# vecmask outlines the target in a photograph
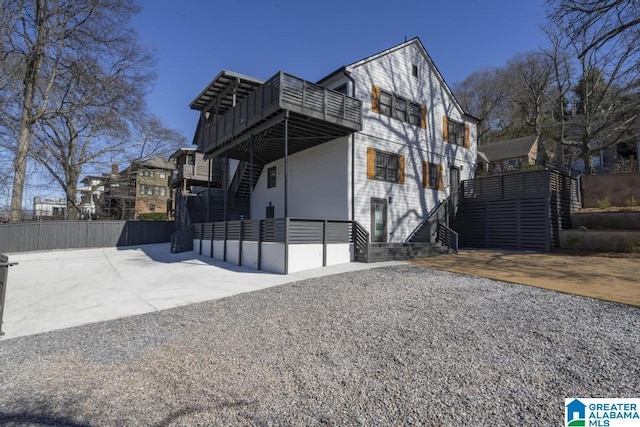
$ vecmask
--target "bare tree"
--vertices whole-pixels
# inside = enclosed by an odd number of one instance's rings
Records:
[[[17,138],[14,160],[14,172],[10,212],[10,221],[20,220],[27,165],[27,160],[33,140],[36,123],[45,118],[50,119],[55,113],[64,112],[73,107],[60,101],[65,97],[53,96],[60,79],[74,73],[78,61],[86,60],[86,64],[100,64],[106,75],[117,76],[127,73],[131,78],[147,76],[147,72],[139,73],[140,69],[130,66],[131,58],[141,59],[141,49],[136,43],[136,35],[129,25],[129,20],[138,10],[136,2],[128,0],[0,0],[0,7],[4,14],[0,24],[0,56],[8,60],[1,63],[5,75],[17,77],[20,92],[14,103],[6,109],[9,114],[14,116]],[[142,78],[141,85],[145,84]]]
[[[637,140],[640,135],[637,124],[640,110],[640,32],[637,25],[628,25],[640,18],[640,3],[636,1],[616,1],[594,2],[562,0],[558,5],[552,16],[556,29],[549,31],[555,51],[550,56],[561,58],[560,52],[568,52],[575,59],[570,67],[559,63],[558,69],[568,70],[570,74],[568,80],[561,75],[564,71],[558,73],[558,84],[562,84],[562,90],[571,108],[565,108],[557,126],[559,130],[558,139],[566,146],[578,152],[586,168],[591,168],[593,155],[608,147]]]
[[[484,145],[492,134],[501,131],[506,125],[503,113],[505,109],[508,96],[508,89],[504,84],[504,70],[500,68],[492,68],[475,72],[470,75],[463,81],[454,85],[452,90],[464,109],[481,120],[478,126],[478,140],[480,145]]]

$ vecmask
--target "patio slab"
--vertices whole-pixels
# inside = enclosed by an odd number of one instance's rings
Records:
[[[5,334],[2,340],[150,312],[220,298],[309,278],[375,267],[395,263],[381,263],[375,264],[351,263],[314,269],[288,275],[268,273],[223,262],[192,252],[172,254],[168,243],[133,247],[86,249],[9,254],[10,261],[19,263],[10,268],[2,329]]]

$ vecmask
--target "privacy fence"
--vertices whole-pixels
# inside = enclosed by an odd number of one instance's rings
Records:
[[[124,246],[170,242],[174,227],[174,221],[43,221],[39,222],[13,223],[0,225],[0,253],[24,252],[44,250]]]
[[[461,207],[457,216],[456,228],[461,231],[462,245],[477,248],[497,248],[519,250],[548,251],[559,245],[559,230],[571,228],[570,212],[580,207],[580,198],[577,181],[573,178],[552,170],[537,171],[485,177],[463,182],[461,190]]]

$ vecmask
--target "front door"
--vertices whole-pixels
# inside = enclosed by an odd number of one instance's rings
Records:
[[[387,199],[371,198],[371,242],[387,242]]]
[[[452,194],[456,192],[457,192],[459,184],[460,184],[460,170],[456,167],[450,167],[450,191]]]

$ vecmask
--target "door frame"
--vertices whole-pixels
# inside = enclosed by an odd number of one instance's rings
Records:
[[[371,236],[371,243],[383,243],[387,242],[388,216],[387,212],[388,208],[387,199],[385,198],[379,198],[371,197],[370,205],[371,215],[371,224],[370,228]],[[383,225],[383,231],[380,236],[376,236],[376,205],[382,205],[383,207],[382,215]]]

